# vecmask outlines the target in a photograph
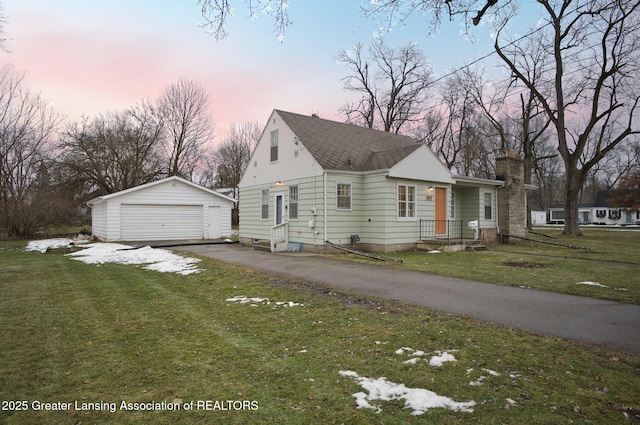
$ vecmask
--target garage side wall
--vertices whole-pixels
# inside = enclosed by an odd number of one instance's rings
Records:
[[[92,234],[102,240],[108,240],[107,213],[107,201],[99,201],[92,205],[91,211],[92,217]]]
[[[105,218],[107,229],[105,240],[112,241],[187,239],[194,239],[227,237],[231,235],[231,211],[233,203],[208,192],[178,181],[168,181],[156,185],[125,193],[106,200],[107,204]],[[94,231],[97,237],[101,236]]]

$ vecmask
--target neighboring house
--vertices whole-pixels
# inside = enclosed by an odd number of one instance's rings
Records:
[[[640,224],[640,210],[612,204],[609,200],[614,194],[614,191],[604,190],[597,193],[595,201],[592,203],[579,205],[579,224],[616,225],[627,225]],[[564,205],[555,205],[548,210],[548,222],[551,224],[563,224],[565,218]]]
[[[92,232],[98,239],[106,241],[138,241],[194,239],[213,239],[231,236],[231,211],[235,201],[231,198],[181,178],[174,176],[90,200],[88,204],[92,210]]]
[[[322,252],[327,250],[326,240],[336,244],[348,245],[357,242],[359,248],[384,252],[414,248],[423,240],[485,237],[495,240],[497,232],[497,189],[506,184],[502,181],[453,176],[427,145],[417,143],[409,137],[274,109],[267,123],[239,185],[240,241],[249,244],[269,240],[273,251],[295,247],[307,251]],[[470,228],[471,222],[477,223],[478,232]]]

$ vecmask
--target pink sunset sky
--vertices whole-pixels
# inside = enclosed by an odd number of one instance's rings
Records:
[[[8,21],[5,27],[10,53],[3,53],[3,65],[25,73],[27,83],[52,103],[55,110],[71,121],[133,106],[144,96],[154,101],[171,80],[187,76],[196,79],[209,91],[212,117],[216,124],[217,142],[224,138],[231,123],[256,120],[262,125],[274,108],[305,114],[317,113],[324,118],[340,120],[338,110],[350,97],[343,89],[341,78],[347,75],[347,69],[337,64],[333,58],[340,50],[349,48],[358,42],[369,43],[380,24],[361,15],[359,0],[290,1],[289,15],[293,23],[287,30],[284,43],[280,43],[273,32],[273,20],[264,14],[250,21],[244,0],[236,1],[236,13],[226,26],[230,37],[218,42],[201,27],[200,7],[190,0],[90,0],[0,0]],[[390,44],[396,46],[416,41],[431,61],[435,78],[493,50],[487,27],[476,28],[477,40],[473,45],[460,35],[459,22],[444,22],[438,34],[429,36],[427,28],[427,18],[417,16],[403,29],[396,29],[388,36]]]

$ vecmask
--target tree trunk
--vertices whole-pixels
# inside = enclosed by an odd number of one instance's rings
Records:
[[[567,166],[568,171],[565,186],[564,230],[562,234],[570,236],[581,236],[582,234],[579,224],[579,208],[580,190],[583,184],[584,176],[580,170],[571,169]]]

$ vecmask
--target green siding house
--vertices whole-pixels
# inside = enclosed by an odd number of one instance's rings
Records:
[[[269,241],[272,251],[292,249],[313,252],[329,252],[329,243],[353,246],[369,251],[387,252],[410,249],[432,240],[495,238],[497,227],[497,189],[505,182],[453,176],[427,145],[417,143],[409,137],[309,116],[274,110],[269,118],[239,185],[239,228],[240,242],[249,244]]]

